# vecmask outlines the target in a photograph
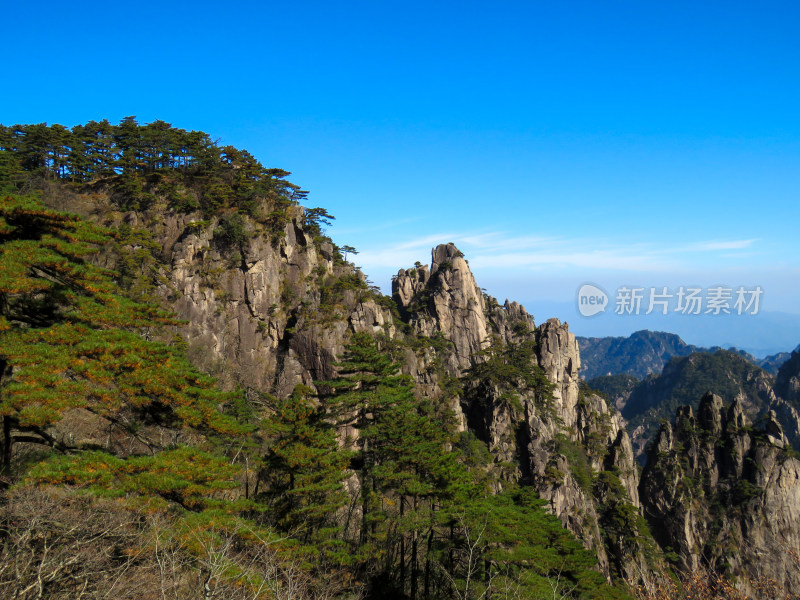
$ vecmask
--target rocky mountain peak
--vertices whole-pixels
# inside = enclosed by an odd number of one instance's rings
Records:
[[[745,414],[741,399],[736,397],[728,410],[726,420],[728,430],[734,431],[742,429],[749,425],[749,420]]]
[[[778,419],[775,410],[770,410],[767,414],[764,426],[765,431],[771,444],[783,448],[789,444],[789,440],[785,434],[782,426]]]
[[[456,268],[462,268],[466,263],[463,258],[463,253],[452,243],[438,245],[432,249],[432,272],[437,272],[444,264],[447,270],[447,262],[455,268],[455,264],[460,258],[464,263],[464,265],[459,264]]]
[[[453,345],[453,353],[450,360],[454,372],[471,367],[473,356],[489,345],[490,329],[486,312],[486,302],[462,253],[453,243],[436,246],[432,251],[432,266],[429,272],[425,265],[400,271],[393,279],[392,292],[397,302],[410,318],[410,322],[418,334],[430,337],[440,334]]]
[[[461,251],[454,244],[443,244],[432,249],[430,269],[418,263],[413,268],[401,269],[393,280],[393,298],[416,335],[431,339],[440,336],[452,345],[449,353],[439,357],[448,376],[468,380],[455,412],[463,415],[462,424],[485,443],[500,467],[503,479],[520,480],[534,486],[562,522],[596,551],[601,569],[630,577],[643,571],[639,550],[613,548],[607,551],[598,523],[609,517],[600,507],[623,506],[638,507],[638,475],[631,443],[620,415],[611,412],[603,397],[581,391],[579,383],[581,360],[577,341],[567,324],[553,318],[536,327],[533,317],[519,303],[506,300],[502,305],[480,289]],[[604,472],[604,484],[594,490],[591,477]],[[472,382],[470,375],[482,372],[490,381]],[[500,367],[502,378],[491,371]],[[538,377],[545,385],[532,384]]]
[[[775,391],[777,395],[797,408],[800,408],[800,350],[795,350],[787,361],[782,365],[777,374],[775,386]]]
[[[769,410],[762,426],[753,427],[739,398],[726,407],[719,396],[707,392],[700,401],[696,419],[688,406],[679,407],[673,424],[663,424],[650,450],[639,488],[644,513],[659,544],[664,548],[670,548],[680,556],[681,568],[688,572],[704,567],[715,569],[727,568],[738,574],[742,591],[753,594],[753,582],[770,580],[789,590],[800,584],[800,575],[790,557],[800,550],[800,533],[796,525],[800,510],[800,462],[785,450],[788,442],[774,412]],[[780,557],[768,563],[761,560],[763,556]]]
[[[723,402],[720,396],[708,391],[701,399],[698,409],[698,420],[701,427],[705,430],[709,431],[715,435],[720,435],[723,429],[722,416]],[[691,407],[681,407],[685,409]]]
[[[132,292],[156,295],[185,322],[156,336],[171,337],[197,366],[220,377],[223,387],[245,389],[229,407],[254,422],[267,418],[266,426],[246,444],[259,457],[274,453],[255,477],[275,499],[296,491],[278,481],[295,478],[298,454],[331,455],[344,443],[364,450],[357,459],[345,455],[339,466],[309,459],[305,464],[312,474],[330,468],[329,490],[342,480],[350,497],[345,535],[363,542],[368,522],[401,517],[376,534],[395,538],[385,552],[401,561],[400,596],[405,593],[407,565],[415,575],[420,528],[411,535],[413,563],[409,563],[404,510],[415,490],[438,488],[438,457],[454,458],[478,484],[470,494],[479,500],[523,488],[520,509],[529,510],[530,487],[598,559],[598,569],[607,577],[648,586],[665,572],[664,553],[688,571],[703,565],[738,577],[765,576],[785,590],[798,588],[797,557],[800,553],[800,464],[786,442],[800,438],[800,355],[796,352],[779,375],[780,399],[772,391],[772,378],[731,352],[683,355],[693,350],[672,334],[637,332],[627,339],[597,343],[585,366],[599,370],[598,356],[617,358],[616,365],[652,371],[672,355],[661,376],[647,379],[628,405],[650,413],[666,400],[676,417],[657,431],[641,481],[623,417],[579,378],[582,364],[577,341],[566,323],[550,318],[538,326],[522,305],[506,300],[502,305],[479,288],[462,252],[452,242],[432,248],[430,264],[400,270],[392,283],[393,299],[384,298],[348,258],[349,246],[338,247],[323,233],[326,211],[292,204],[305,193],[292,185],[283,186],[267,171],[271,198],[230,196],[236,200],[222,205],[218,193],[150,187],[155,193],[124,199],[106,183],[93,184],[92,203],[76,194],[52,199],[65,209],[72,202],[103,224],[125,230],[128,242],[97,257],[102,265],[118,271]],[[119,424],[84,409],[67,414],[41,436],[50,446],[102,448],[125,459],[171,445],[201,445],[200,430],[183,433],[159,422],[160,405],[149,422],[112,434]],[[360,349],[381,353],[373,374],[346,380],[348,387],[381,398],[333,397],[336,378],[362,369],[350,356],[361,341]],[[397,437],[406,438],[401,456],[414,485],[376,484],[376,463],[389,472]],[[405,404],[405,394],[371,393],[367,376],[390,386],[398,369],[414,378],[413,401]],[[394,506],[374,521],[370,515],[364,482],[381,491],[380,506]],[[278,460],[284,440],[301,438],[317,445],[288,453]],[[457,515],[453,513],[428,525],[428,552],[436,529]],[[496,553],[487,544],[482,562],[489,573]],[[226,158],[222,172],[232,177],[240,167]],[[337,440],[333,430],[343,412],[346,431]],[[251,473],[246,459],[244,497],[249,500]],[[353,408],[364,418],[356,426],[345,413]],[[500,505],[480,503],[471,507],[483,514]],[[395,429],[400,413],[415,417]],[[695,386],[678,385],[696,373]],[[369,444],[363,425],[380,444]],[[661,548],[641,519],[644,513]],[[413,430],[425,430],[432,435],[415,438]],[[11,439],[2,442],[10,460]],[[362,572],[379,573],[376,562]],[[510,549],[516,539],[496,546]],[[446,483],[461,486],[467,477]],[[230,455],[217,457],[228,467]]]

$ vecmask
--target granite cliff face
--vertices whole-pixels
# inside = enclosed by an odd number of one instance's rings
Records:
[[[38,232],[32,246],[4,245],[7,258],[19,249],[48,247],[46,263],[6,261],[9,270],[40,270],[36,286],[13,274],[4,288],[18,307],[24,306],[27,320],[0,323],[15,332],[61,322],[42,311],[70,310],[74,284],[60,275],[87,259],[111,270],[100,278],[132,299],[153,295],[183,322],[155,319],[137,327],[135,334],[170,345],[229,389],[240,386],[246,394],[214,394],[202,410],[178,412],[182,394],[165,404],[164,380],[179,372],[164,358],[164,372],[153,383],[121,347],[117,370],[143,377],[132,385],[139,395],[119,414],[74,407],[63,392],[53,393],[54,417],[21,376],[4,420],[1,490],[9,486],[13,452],[20,466],[39,455],[44,440],[61,460],[40,474],[31,498],[44,497],[61,484],[102,493],[154,494],[147,501],[115,504],[127,513],[133,505],[197,515],[204,502],[181,498],[186,487],[260,503],[267,526],[292,540],[287,573],[277,575],[277,588],[293,580],[297,559],[335,552],[312,567],[311,579],[348,581],[348,597],[361,597],[365,584],[379,597],[418,598],[432,575],[445,596],[488,597],[496,573],[509,591],[538,568],[537,558],[549,563],[533,597],[594,596],[603,578],[584,579],[585,553],[571,572],[563,570],[571,550],[553,539],[573,540],[537,509],[541,502],[598,557],[597,569],[620,588],[630,581],[645,596],[671,576],[669,563],[684,574],[724,574],[755,599],[796,597],[800,584],[800,461],[790,444],[800,447],[800,350],[793,353],[774,378],[746,355],[725,351],[699,352],[672,334],[639,332],[628,338],[578,340],[558,318],[538,322],[517,302],[499,303],[479,288],[462,253],[452,243],[434,247],[430,263],[400,270],[392,283],[392,297],[383,296],[320,228],[330,217],[323,208],[303,209],[306,192],[285,180],[286,171],[263,168],[248,152],[217,147],[205,134],[172,129],[161,121],[141,132],[131,116],[117,127],[93,122],[73,133],[74,149],[63,145],[67,129],[21,126],[4,130],[4,185],[37,192],[51,207],[79,214],[109,228],[108,245],[96,255]],[[93,343],[51,365],[33,358],[41,387],[83,376],[98,379],[102,401],[127,394],[114,377],[87,367],[81,356],[109,351],[107,344]],[[53,544],[30,528],[18,546],[6,544],[17,520],[2,518],[0,553],[20,561],[37,582],[17,589],[46,595],[42,568]],[[205,460],[193,453],[145,473],[151,481],[120,484],[134,470],[171,451],[220,445]],[[123,555],[119,536],[107,528],[105,508],[99,516],[107,544],[92,577]],[[582,380],[609,371],[647,377],[602,380],[621,415]],[[348,540],[370,557],[353,571],[328,567],[353,564],[337,542]],[[219,538],[249,566],[273,556],[239,549],[241,539]],[[466,585],[479,573],[488,585],[485,594],[468,594],[449,574],[460,569]],[[190,571],[218,552],[209,545],[183,562]],[[91,327],[134,328],[131,318],[95,322],[86,312]],[[490,511],[498,517],[475,555],[472,532],[486,530]],[[17,215],[8,210],[0,228],[14,242]],[[26,512],[35,519],[67,496],[58,495]],[[231,417],[230,428],[201,428],[207,416]],[[221,508],[196,523],[214,534]],[[33,439],[14,413],[31,408]],[[212,573],[200,570],[193,576],[209,596]],[[78,277],[78,292],[99,300],[93,285]],[[237,572],[239,563],[214,557],[214,568]],[[40,291],[52,284],[64,293],[40,303]],[[233,518],[230,526],[252,538],[255,530]],[[60,544],[73,565],[79,543]],[[19,368],[0,356],[4,378]],[[152,133],[171,130],[159,151]],[[195,387],[201,380],[193,375],[174,384]],[[634,459],[647,448],[647,463],[642,472]],[[359,362],[353,338],[371,355]],[[42,213],[10,200],[29,218]],[[394,377],[397,367],[414,380],[413,402],[408,378]],[[417,550],[427,545],[424,577]],[[236,460],[244,463],[244,474],[226,469]],[[64,569],[73,592],[81,581]],[[478,511],[478,519],[461,519],[464,509]],[[498,554],[512,560],[493,571]],[[338,452],[349,443],[361,452]],[[764,359],[776,368],[782,356]],[[42,343],[40,357],[55,349]],[[52,526],[73,530],[69,520]]]
[[[468,380],[458,404],[463,424],[485,442],[495,458],[495,466],[508,480],[518,480],[534,485],[565,525],[596,551],[602,569],[628,579],[643,578],[646,569],[643,547],[608,544],[600,527],[610,507],[638,506],[638,477],[631,444],[620,416],[611,411],[601,396],[584,394],[579,383],[580,358],[577,341],[566,325],[553,318],[538,326],[521,305],[507,301],[502,306],[480,291],[461,252],[452,243],[434,248],[430,270],[426,265],[399,271],[393,282],[393,296],[404,317],[417,335],[429,337],[440,335],[451,344],[452,351],[444,363],[449,377],[460,378],[484,364],[488,369],[498,357],[498,348],[533,348],[532,362],[549,384],[546,390],[529,387],[521,380],[471,387]],[[603,471],[611,479],[606,487],[592,485],[592,478]],[[513,363],[511,355],[502,358]]]
[[[486,318],[487,302],[476,283],[462,253],[452,244],[438,246],[433,250],[431,267],[423,266],[418,269],[401,270],[393,280],[392,293],[416,334],[431,337],[440,331],[452,345],[452,350],[446,365],[455,373],[472,365],[473,356],[485,348],[489,341],[490,328]],[[519,322],[532,325],[532,320],[520,306],[513,316],[519,318]],[[499,311],[497,316],[504,321],[504,313]]]
[[[364,275],[337,256],[331,243],[318,243],[304,225],[302,207],[296,207],[280,234],[267,236],[252,219],[245,222],[245,237],[234,247],[219,244],[215,238],[219,219],[204,222],[185,214],[171,214],[157,221],[153,215],[130,213],[124,218],[132,226],[145,227],[153,231],[168,265],[158,292],[186,323],[179,331],[189,345],[190,355],[196,363],[220,377],[229,385],[238,384],[248,389],[288,396],[297,384],[313,385],[313,381],[331,377],[334,373],[333,361],[341,352],[348,332],[357,331],[394,335],[392,311],[377,304],[366,284]]]
[[[800,463],[788,449],[788,441],[773,411],[756,427],[750,423],[739,400],[726,407],[719,396],[709,393],[702,398],[696,415],[689,405],[679,409],[674,423],[663,425],[649,453],[639,490],[644,513],[656,538],[685,572],[704,566],[735,575],[742,589],[757,596],[757,585],[771,579],[783,590],[797,589],[800,579],[797,558],[800,554]]]

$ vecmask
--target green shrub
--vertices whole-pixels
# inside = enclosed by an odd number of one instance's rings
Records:
[[[248,238],[245,229],[244,220],[240,214],[236,213],[221,219],[218,226],[214,229],[213,236],[214,240],[223,247],[226,248],[241,246]]]

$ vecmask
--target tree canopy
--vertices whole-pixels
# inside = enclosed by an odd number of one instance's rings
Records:
[[[28,185],[32,179],[59,180],[78,187],[101,182],[114,190],[116,201],[125,209],[146,209],[154,203],[158,194],[166,197],[171,208],[185,211],[200,210],[208,214],[233,206],[253,215],[266,202],[266,213],[279,212],[305,198],[307,193],[285,179],[290,173],[281,169],[264,167],[247,151],[228,146],[219,146],[206,132],[182,130],[160,120],[141,126],[132,115],[114,126],[107,119],[67,128],[59,124],[0,125],[0,190],[15,192]],[[331,218],[323,209],[315,209],[320,212],[311,216],[312,222]]]

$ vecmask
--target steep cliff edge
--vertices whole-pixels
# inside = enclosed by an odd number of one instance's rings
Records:
[[[788,441],[773,411],[756,428],[750,423],[739,400],[726,407],[720,397],[709,393],[702,398],[696,415],[688,405],[679,409],[674,423],[662,426],[649,452],[639,491],[644,513],[656,538],[685,572],[707,567],[734,576],[745,591],[759,596],[756,588],[765,581],[772,580],[783,590],[797,589],[800,579],[797,558],[800,554],[800,462],[789,448]]]
[[[113,495],[120,507],[175,514],[175,530],[191,524],[191,534],[158,533],[157,540],[176,537],[175,553],[198,555],[184,562],[183,573],[205,573],[206,558],[224,553],[225,581],[194,579],[217,596],[229,580],[248,589],[251,573],[263,566],[260,553],[244,573],[230,558],[246,540],[230,537],[236,549],[218,551],[217,541],[229,532],[248,540],[252,548],[272,546],[271,539],[289,540],[280,551],[281,566],[297,557],[313,557],[297,570],[267,576],[294,585],[296,578],[333,585],[338,597],[452,597],[451,590],[474,583],[486,589],[524,586],[524,597],[539,597],[542,591],[611,600],[627,596],[594,567],[594,557],[547,510],[531,486],[530,462],[520,460],[513,449],[528,446],[506,438],[513,427],[524,434],[526,424],[518,420],[525,405],[540,410],[544,426],[557,430],[556,413],[570,404],[577,369],[577,355],[563,359],[575,342],[556,320],[539,329],[512,326],[501,311],[495,317],[498,332],[460,369],[456,350],[459,336],[475,325],[452,304],[442,303],[437,324],[427,337],[399,318],[399,309],[372,289],[310,220],[321,212],[291,208],[268,224],[255,206],[248,213],[223,211],[198,221],[200,215],[166,210],[117,212],[112,206],[98,207],[97,217],[116,231],[85,225],[97,245],[76,256],[76,271],[97,274],[87,290],[120,287],[131,295],[100,297],[113,329],[95,330],[124,338],[126,347],[89,340],[78,331],[78,351],[103,357],[103,368],[88,367],[80,356],[62,360],[58,378],[40,357],[58,350],[51,324],[40,335],[47,336],[29,364],[43,368],[40,379],[21,378],[16,390],[22,410],[37,408],[40,397],[24,385],[63,383],[66,390],[84,373],[99,386],[87,390],[87,406],[133,397],[126,431],[160,438],[154,448],[120,448],[109,441],[91,439],[72,445],[71,434],[86,427],[61,413],[43,424],[41,440],[54,438],[43,427],[62,426],[66,441],[35,459],[43,461],[26,470],[18,445],[40,442],[17,436],[10,442],[5,418],[4,474],[21,478],[10,483],[34,493],[41,487],[64,484],[72,494]],[[509,414],[511,428],[499,423],[491,428],[506,446],[496,444],[494,458],[470,431],[454,431],[445,403],[469,409],[465,422],[486,408],[486,421],[494,421],[493,400]],[[120,308],[135,303],[134,297],[158,295],[188,318],[181,324],[153,304],[139,308],[151,318],[135,320]],[[34,200],[7,198],[9,220],[15,231],[21,221],[14,202],[28,206],[32,221],[50,213]],[[227,377],[227,386],[248,385],[227,393],[188,364],[187,348],[198,363]],[[14,545],[0,548],[5,558],[17,556],[26,535],[20,506],[12,519]],[[183,417],[203,438],[181,439],[168,435]],[[132,380],[109,385],[108,364]],[[6,343],[3,369],[13,377],[22,371],[5,370],[5,357],[25,356]],[[68,542],[46,540],[44,557],[52,547],[62,554]],[[17,272],[38,268],[21,252]],[[594,545],[606,573],[612,570],[602,545]],[[106,556],[110,539],[102,539],[90,552]],[[93,505],[69,517],[80,522],[90,519]],[[419,391],[401,369],[423,376]],[[60,391],[53,395],[56,406],[69,413]],[[520,307],[508,305],[507,312],[528,320]],[[133,350],[144,344],[150,367]],[[450,281],[453,299],[463,298],[462,290]],[[591,547],[601,533],[594,522],[594,540],[585,540]],[[258,335],[274,344],[257,347]],[[162,427],[153,431],[140,426],[152,422]],[[589,464],[578,445],[570,447]],[[562,484],[568,477],[547,473]],[[331,371],[333,380],[315,383]],[[42,246],[34,231],[32,246]]]
[[[393,298],[382,297],[307,219],[303,207],[292,207],[280,230],[268,230],[258,218],[242,217],[241,234],[232,241],[223,235],[231,215],[222,214],[203,221],[198,214],[155,209],[147,212],[101,211],[101,221],[112,226],[148,230],[156,244],[153,291],[186,322],[178,329],[196,363],[234,385],[246,387],[256,403],[260,392],[287,397],[296,386],[334,377],[346,343],[354,331],[370,333],[402,360],[404,371],[415,378],[417,392],[452,408],[462,434],[476,436],[489,450],[492,462],[486,466],[499,490],[511,482],[533,486],[561,522],[595,553],[604,574],[628,581],[651,582],[665,573],[662,548],[687,572],[704,564],[742,577],[770,576],[784,589],[799,584],[793,561],[800,492],[796,489],[800,466],[785,450],[788,439],[772,413],[762,434],[749,427],[740,402],[724,413],[719,399],[702,403],[697,419],[683,409],[676,427],[662,429],[640,483],[633,447],[620,414],[580,382],[581,357],[576,339],[566,324],[551,318],[538,326],[522,305],[507,301],[502,305],[480,290],[463,255],[452,243],[433,248],[430,265],[400,270],[393,281]],[[788,365],[781,380],[791,400],[769,397],[776,409],[794,410],[795,375]],[[758,572],[759,555],[785,552]],[[720,521],[718,507],[727,503],[736,509]],[[108,266],[118,266],[123,257],[113,253],[104,258]]]
[[[103,382],[107,375],[77,360],[46,364],[56,346],[42,340],[43,356],[30,360],[57,410],[42,421],[39,439],[15,435],[4,425],[2,477],[10,472],[13,451],[20,466],[44,450],[60,471],[41,472],[39,483],[73,485],[81,495],[92,480],[103,493],[156,494],[172,512],[181,505],[193,519],[208,495],[226,503],[237,498],[259,503],[258,518],[276,533],[308,546],[309,556],[348,544],[349,553],[336,554],[341,568],[363,553],[363,562],[338,574],[358,587],[368,585],[374,598],[387,597],[387,580],[403,597],[418,598],[419,586],[432,584],[450,598],[456,570],[468,581],[482,569],[488,598],[494,572],[515,585],[535,574],[544,587],[526,596],[620,597],[623,585],[603,586],[605,578],[647,585],[667,578],[665,556],[687,573],[704,566],[732,575],[749,592],[766,578],[784,592],[798,585],[798,461],[786,442],[800,440],[800,357],[796,354],[782,368],[773,387],[771,376],[724,353],[675,358],[660,377],[645,380],[624,407],[655,422],[682,397],[694,406],[705,389],[715,389],[731,406],[711,394],[695,410],[681,408],[675,425],[661,428],[642,479],[622,417],[578,378],[583,367],[577,341],[566,324],[552,318],[539,324],[516,302],[500,304],[477,286],[464,255],[451,243],[433,248],[430,265],[399,270],[391,298],[383,296],[321,229],[332,217],[322,208],[302,208],[307,193],[285,179],[286,171],[264,168],[247,152],[217,145],[205,134],[172,129],[161,121],[141,128],[129,117],[118,127],[105,122],[74,128],[68,153],[60,125],[43,147],[45,126],[0,128],[0,151],[7,162],[0,183],[17,192],[35,191],[52,207],[73,212],[110,228],[101,234],[106,251],[87,253],[81,267],[94,263],[110,268],[100,278],[127,300],[155,297],[184,321],[160,320],[124,333],[163,345],[163,354],[145,351],[164,377],[147,378],[129,348],[115,346],[122,382],[129,373],[135,384],[123,393],[143,393],[118,422],[63,404],[70,394],[50,393],[53,381],[70,385],[77,375]],[[4,284],[16,307],[30,309],[31,320],[0,323],[22,339],[43,314],[38,290],[63,283],[50,270],[33,269],[44,288],[17,285],[34,263],[22,256],[21,269]],[[217,376],[221,385],[198,373],[187,389],[208,401],[201,415],[182,409],[192,425],[179,430],[169,411],[186,408],[184,398],[163,391],[176,371],[171,355]],[[30,348],[18,343],[14,362],[0,356],[6,383],[18,375]],[[44,320],[49,334],[70,293],[53,297]],[[11,392],[19,393],[21,411],[37,407],[37,398],[26,381]],[[4,243],[15,241],[18,214],[3,223]],[[86,352],[112,364],[108,344],[90,345]],[[588,553],[558,525],[558,519],[597,556],[599,575]],[[120,390],[111,386],[85,404],[116,400]],[[476,556],[471,534],[493,529]],[[330,562],[316,565],[321,584],[330,585]],[[651,363],[672,346],[648,343]],[[116,312],[114,329],[133,328],[135,322]],[[562,578],[566,556],[574,558],[571,583]],[[162,460],[164,479],[152,480],[153,465]],[[252,517],[248,502],[235,509],[243,519]],[[29,248],[53,243],[37,233]],[[771,409],[757,428],[747,421]],[[58,159],[34,161],[25,158],[41,153]],[[210,454],[204,459],[194,451],[207,443]],[[104,557],[119,555],[115,542]],[[456,555],[469,546],[468,559]]]
[[[335,248],[307,223],[302,207],[293,207],[282,230],[268,232],[257,219],[242,218],[243,233],[233,244],[220,235],[226,215],[202,221],[199,215],[159,210],[106,214],[105,223],[149,230],[160,249],[161,279],[154,291],[187,322],[179,329],[195,362],[227,382],[257,392],[287,397],[297,385],[333,378],[347,338],[354,332],[365,332],[381,338],[403,356],[404,370],[416,379],[417,392],[446,404],[455,412],[461,431],[471,430],[492,452],[499,488],[504,480],[532,484],[562,522],[596,552],[602,571],[627,580],[648,579],[658,552],[644,540],[650,539],[638,513],[638,477],[631,444],[620,418],[601,397],[582,391],[579,380],[580,358],[577,341],[566,325],[553,318],[537,327],[531,315],[515,302],[498,303],[480,290],[462,253],[451,243],[433,248],[431,266],[400,270],[393,282],[393,302],[370,289],[361,273],[341,258]],[[491,369],[511,364],[515,369],[497,379]]]
[[[278,229],[266,227],[262,220],[234,213],[203,219],[200,213],[183,213],[156,206],[152,210],[119,212],[107,198],[95,198],[94,217],[106,226],[147,232],[154,246],[140,263],[149,263],[150,274],[141,266],[139,277],[150,277],[151,294],[159,296],[163,305],[175,311],[184,324],[177,330],[188,345],[188,354],[195,364],[218,377],[225,387],[240,385],[249,391],[288,396],[297,384],[312,386],[314,381],[333,377],[335,357],[340,356],[347,336],[354,331],[393,336],[395,324],[390,302],[368,286],[365,275],[344,259],[335,246],[307,218],[303,206],[288,207],[285,222]],[[115,250],[104,257],[104,265],[119,270],[130,251],[147,254],[148,248],[145,244]],[[233,220],[239,229],[234,240],[225,237],[225,227]],[[84,212],[74,203],[66,208]]]
[[[638,517],[638,477],[632,447],[621,418],[600,396],[584,393],[577,376],[581,365],[577,341],[566,325],[553,318],[538,326],[521,305],[507,301],[501,307],[494,298],[481,293],[461,252],[452,243],[434,248],[431,265],[400,270],[393,281],[393,295],[402,315],[416,335],[430,338],[440,336],[450,344],[442,361],[446,375],[463,383],[457,406],[464,425],[487,444],[501,478],[532,484],[566,526],[597,552],[602,570],[628,580],[648,579],[647,557],[654,561],[656,552],[638,540],[648,537]],[[613,532],[606,525],[614,519],[624,531]]]
[[[171,258],[170,286],[179,299],[175,305],[179,316],[189,321],[182,333],[190,345],[204,350],[206,365],[220,360],[226,364],[223,371],[236,373],[238,383],[247,388],[284,395],[290,394],[296,384],[313,385],[313,380],[329,378],[334,372],[332,362],[341,352],[345,331],[392,332],[392,317],[388,310],[377,305],[360,274],[355,273],[351,265],[335,260],[331,244],[315,244],[313,236],[304,229],[302,215],[298,210],[276,241],[257,235],[248,235],[238,250],[223,252],[213,243],[214,222],[202,230],[182,235],[168,250]]]

